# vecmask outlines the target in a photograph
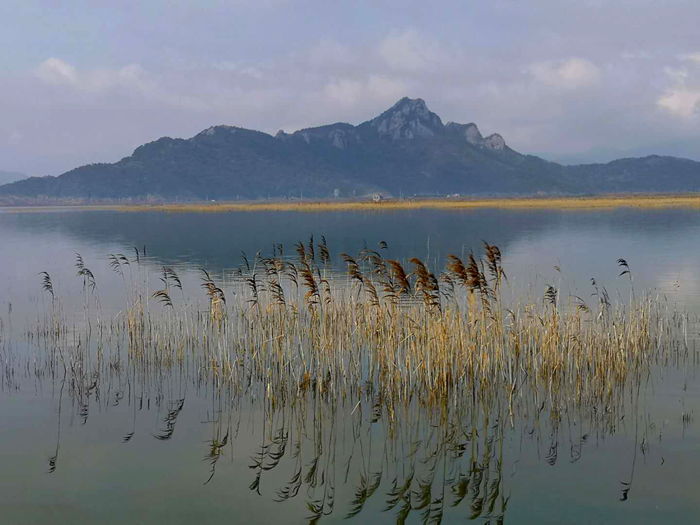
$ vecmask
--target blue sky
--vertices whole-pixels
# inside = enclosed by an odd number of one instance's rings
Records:
[[[420,2],[383,0],[345,2],[276,0],[185,1],[181,0],[64,1],[3,0],[0,9],[0,170],[18,170],[33,175],[59,174],[80,164],[119,160],[139,145],[166,135],[187,138],[214,124],[238,125],[274,133],[337,121],[358,123],[375,116],[403,96],[420,97],[445,121],[476,122],[484,133],[500,132],[512,147],[523,152],[548,153],[553,159],[582,154],[586,158],[625,153],[675,153],[700,158],[700,45],[696,24],[700,17],[700,2],[687,0],[648,1],[644,0],[517,0]]]

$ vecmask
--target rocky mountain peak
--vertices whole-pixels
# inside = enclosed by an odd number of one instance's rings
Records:
[[[466,124],[461,124],[450,122],[444,127],[448,132],[458,134],[463,136],[467,143],[479,148],[494,151],[500,151],[505,149],[506,145],[505,141],[501,135],[496,133],[484,138],[478,128],[476,124],[472,123]]]
[[[505,140],[503,138],[500,134],[495,133],[483,139],[483,147],[486,149],[494,150],[498,151],[503,150],[506,146]]]
[[[407,97],[403,97],[388,111],[399,112],[405,115],[414,115],[423,118],[428,118],[431,112],[429,110],[424,100],[420,98],[415,99],[411,99]]]
[[[417,137],[432,137],[444,127],[439,116],[429,110],[423,99],[412,99],[404,97],[388,110],[367,123],[381,135],[389,137],[393,140],[406,139],[413,139]]]
[[[236,133],[237,129],[241,129],[234,126],[224,125],[215,125],[217,126],[212,126],[200,132],[197,136],[213,136],[219,133],[229,132],[232,133]]]
[[[471,123],[466,125],[465,134],[466,141],[471,144],[476,145],[481,145],[484,139],[479,130],[476,124]]]

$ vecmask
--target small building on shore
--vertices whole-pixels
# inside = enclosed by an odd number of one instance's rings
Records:
[[[374,203],[378,203],[383,201],[384,200],[384,196],[378,193],[376,193],[372,195],[372,199]]]

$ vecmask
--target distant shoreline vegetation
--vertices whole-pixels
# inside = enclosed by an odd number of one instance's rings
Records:
[[[121,211],[129,212],[148,211],[220,213],[224,212],[289,211],[315,212],[336,211],[379,211],[425,209],[481,209],[494,208],[517,209],[594,209],[628,207],[655,208],[686,207],[700,207],[700,194],[684,195],[605,196],[587,197],[467,198],[384,199],[378,202],[370,200],[324,201],[291,202],[287,201],[274,201],[241,203],[235,202],[145,205],[125,206],[117,207]]]
[[[21,212],[30,211],[86,210],[111,210],[123,212],[152,212],[183,213],[187,212],[204,213],[287,211],[315,212],[352,211],[383,211],[425,209],[442,209],[446,210],[498,208],[505,209],[609,209],[626,207],[647,208],[700,208],[700,193],[687,194],[602,195],[594,196],[493,197],[484,198],[474,197],[393,198],[389,197],[340,200],[281,200],[188,202],[184,203],[169,202],[133,203],[128,204],[108,203],[62,202],[58,201],[4,206],[0,201],[0,210]]]

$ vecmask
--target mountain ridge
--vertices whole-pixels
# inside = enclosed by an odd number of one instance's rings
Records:
[[[700,162],[672,157],[649,156],[637,159],[618,159],[610,163],[566,166],[512,150],[498,132],[484,137],[475,123],[444,123],[438,115],[429,110],[424,100],[405,97],[379,115],[357,125],[341,122],[272,135],[264,132],[226,125],[211,126],[188,139],[164,137],[137,147],[132,154],[113,164],[100,163],[81,166],[58,176],[35,177],[0,186],[0,196],[23,198],[138,199],[153,196],[166,200],[215,198],[220,200],[303,197],[358,197],[376,192],[391,195],[442,195],[454,193],[469,195],[579,194],[622,192],[683,192],[700,190]]]

